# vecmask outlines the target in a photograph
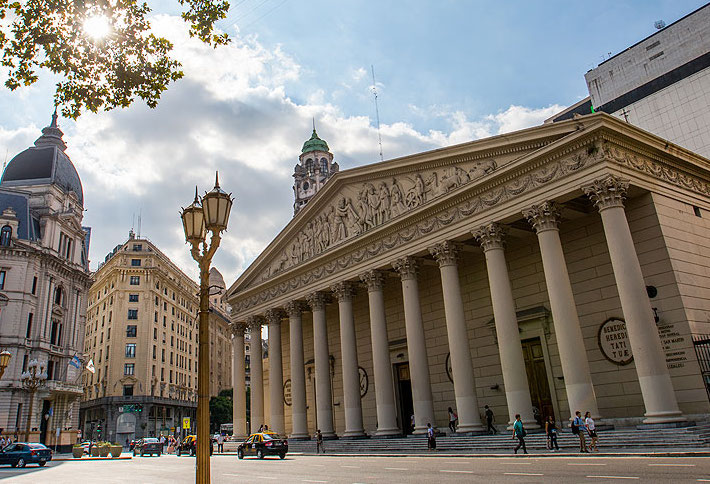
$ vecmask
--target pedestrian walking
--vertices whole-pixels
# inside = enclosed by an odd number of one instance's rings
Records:
[[[263,432],[264,428],[264,427],[263,423],[261,426],[260,424],[258,431],[259,433]]]
[[[224,451],[224,436],[220,433],[217,438],[218,450],[219,453],[223,453]]]
[[[546,423],[545,429],[548,441],[548,449],[552,451],[559,451],[558,440],[558,432],[555,421],[553,416],[548,416],[548,419]]]
[[[595,423],[589,411],[585,412],[585,424],[591,441],[589,445],[589,451],[598,451],[597,445],[598,439],[597,433],[595,427]]]
[[[518,439],[518,445],[514,449],[514,453],[517,454],[518,450],[522,447],[524,454],[528,454],[526,449],[525,440],[526,432],[523,425],[520,414],[516,414],[515,419],[513,433],[513,440]]]
[[[161,451],[164,453],[165,452],[166,444],[166,439],[164,435],[161,435],[160,440],[161,447]]]
[[[498,432],[496,428],[495,428],[493,424],[494,420],[494,414],[487,404],[484,406],[485,412],[485,416],[487,424],[487,431],[492,435],[496,434]]]
[[[413,414],[411,414],[410,418],[411,428],[411,432],[409,433],[413,433],[413,432],[415,428],[415,415]]]
[[[435,432],[430,423],[427,423],[427,440],[428,450],[436,450],[436,441]]]
[[[580,411],[576,411],[575,414],[576,415],[571,425],[572,433],[578,436],[580,444],[580,453],[587,453],[585,433],[587,432],[585,423]]]
[[[317,455],[320,452],[325,453],[323,442],[323,437],[321,431],[317,429],[315,437],[316,437],[316,441],[317,445],[316,451]]]
[[[452,433],[456,433],[456,422],[458,418],[457,414],[453,411],[452,407],[448,407],[449,420],[449,424],[448,426]]]

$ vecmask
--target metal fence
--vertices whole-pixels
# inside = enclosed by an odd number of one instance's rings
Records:
[[[697,334],[693,336],[693,343],[697,358],[698,361],[708,397],[710,400],[710,335],[706,334]]]

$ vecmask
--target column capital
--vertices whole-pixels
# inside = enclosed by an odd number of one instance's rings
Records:
[[[316,291],[306,296],[307,301],[312,311],[319,310],[324,310],[327,299],[325,293],[321,291]]]
[[[629,186],[629,180],[614,175],[608,174],[602,178],[595,180],[591,183],[582,187],[583,192],[590,198],[599,211],[609,208],[616,207],[623,207],[623,202],[626,197],[626,193]]]
[[[433,246],[427,249],[438,263],[440,267],[451,266],[455,266],[457,263],[457,255],[460,250],[460,244],[450,241],[444,241]]]
[[[361,281],[367,285],[368,292],[381,291],[383,290],[385,277],[383,272],[379,270],[371,270],[359,276]]]
[[[342,281],[331,286],[331,290],[335,295],[339,302],[346,301],[352,301],[352,299],[356,293],[356,286],[354,282],[348,281]]]
[[[549,230],[558,230],[558,227],[561,216],[561,210],[558,204],[552,201],[546,201],[542,203],[535,205],[528,209],[523,211],[522,214],[527,220],[537,233]]]
[[[398,272],[402,280],[413,280],[417,278],[418,270],[418,265],[415,257],[407,256],[396,260],[392,264],[393,268]]]
[[[305,309],[305,305],[302,301],[298,300],[294,300],[287,303],[284,307],[284,309],[288,316],[291,317],[300,316],[301,312]]]
[[[229,325],[231,331],[234,336],[243,336],[248,327],[247,323],[245,322],[234,322]]]
[[[281,320],[284,316],[284,311],[279,308],[273,308],[265,311],[265,318],[268,325],[279,324],[281,323]]]
[[[495,222],[480,227],[471,233],[474,237],[483,248],[484,252],[493,249],[504,249],[505,245],[505,241],[506,229],[500,224]]]
[[[263,324],[264,320],[263,316],[250,316],[246,318],[246,325],[248,326],[250,333],[256,330],[260,331]]]

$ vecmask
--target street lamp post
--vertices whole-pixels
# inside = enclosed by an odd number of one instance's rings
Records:
[[[47,374],[43,366],[35,359],[33,359],[28,363],[27,370],[21,374],[21,381],[23,388],[27,390],[30,396],[28,409],[27,410],[27,417],[25,435],[25,441],[29,443],[29,437],[31,425],[31,419],[34,402],[34,398],[36,391],[46,383],[47,378]]]
[[[9,364],[11,357],[12,356],[10,352],[6,350],[0,352],[0,378],[2,377],[5,371]]]
[[[210,484],[210,446],[209,423],[209,275],[211,261],[221,241],[221,232],[226,230],[233,200],[230,195],[219,188],[218,173],[214,188],[199,199],[196,189],[194,202],[182,210],[181,214],[186,240],[191,246],[192,257],[199,264],[200,276],[199,338],[198,369],[197,441],[196,458],[196,484]],[[207,231],[211,232],[209,245],[207,241]]]

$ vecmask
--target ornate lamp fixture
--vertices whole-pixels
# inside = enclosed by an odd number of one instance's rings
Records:
[[[29,436],[31,425],[31,418],[33,410],[34,398],[37,389],[45,385],[48,377],[44,365],[39,363],[35,358],[27,364],[27,370],[21,374],[21,382],[24,389],[28,391],[30,396],[29,405],[27,413],[27,417],[25,435],[25,441],[29,443]]]

